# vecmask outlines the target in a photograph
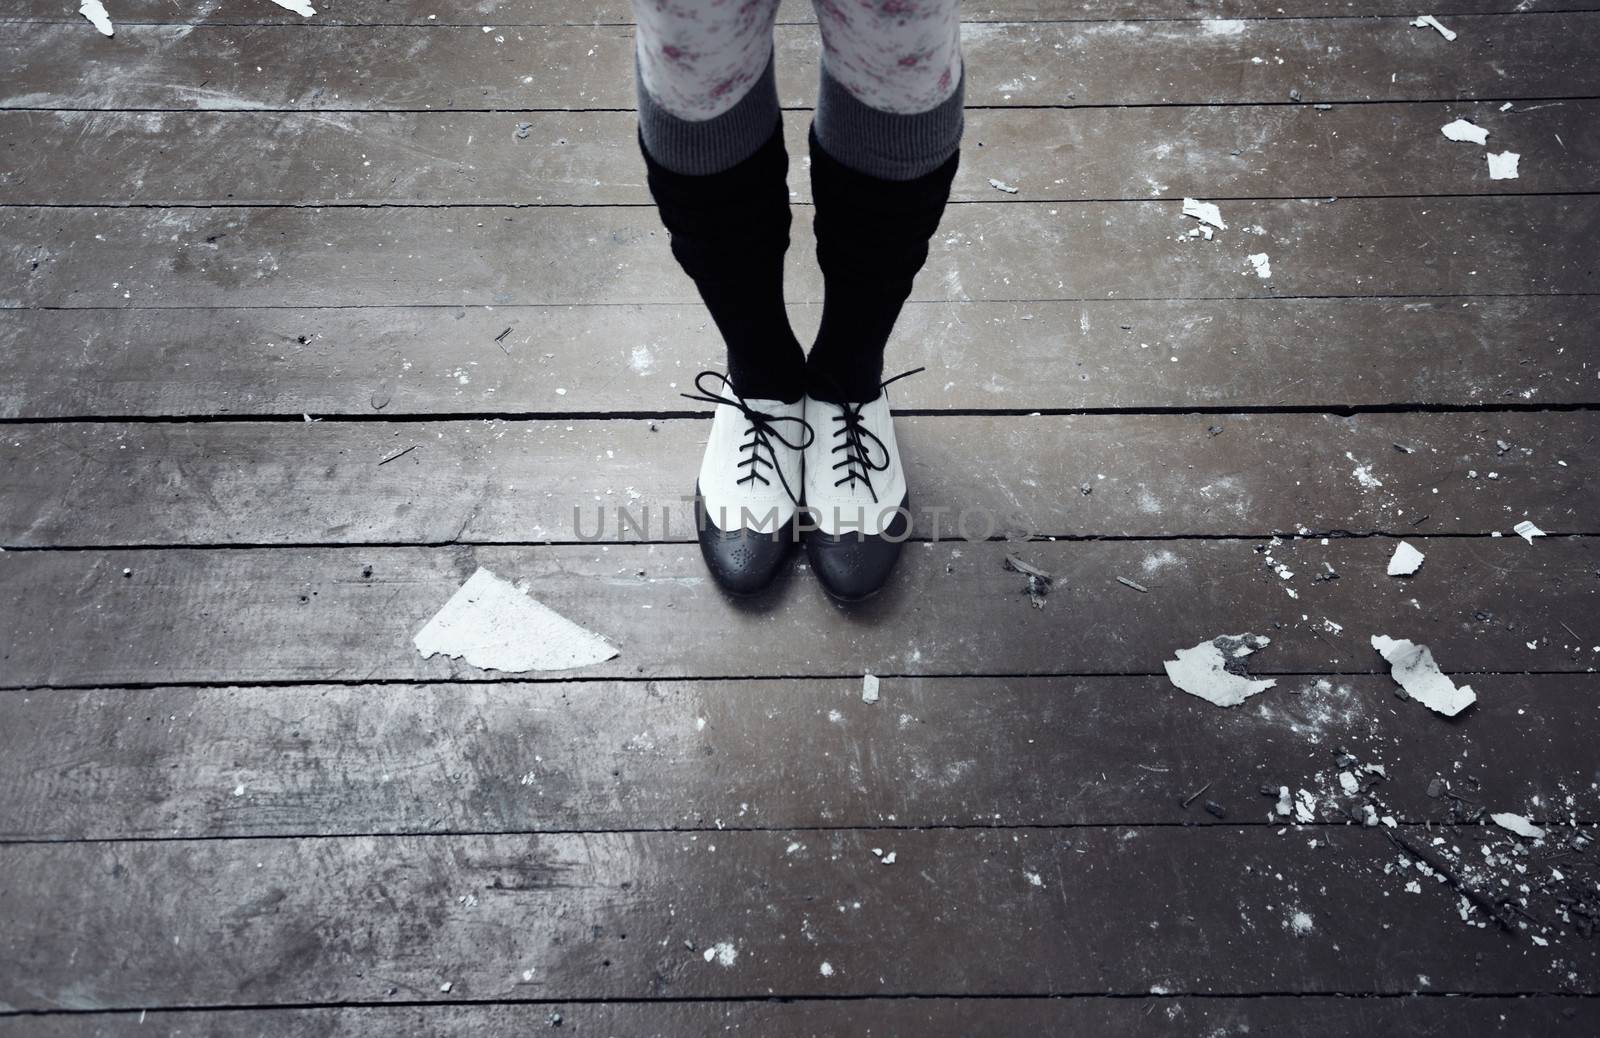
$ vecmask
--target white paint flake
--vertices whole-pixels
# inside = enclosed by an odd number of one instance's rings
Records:
[[[1392,576],[1409,576],[1417,572],[1425,560],[1425,554],[1407,542],[1401,541],[1388,562],[1387,575]]]
[[[1265,253],[1249,254],[1248,259],[1257,277],[1263,280],[1271,279],[1271,269],[1269,255]]]
[[[1176,659],[1163,661],[1168,678],[1179,689],[1219,706],[1227,707],[1240,705],[1248,698],[1274,686],[1277,681],[1270,679],[1260,680],[1227,670],[1227,664],[1234,663],[1242,670],[1241,660],[1270,643],[1270,638],[1249,634],[1223,635],[1189,648],[1176,650]]]
[[[1411,697],[1430,709],[1447,716],[1455,716],[1476,701],[1476,693],[1467,685],[1458,687],[1440,672],[1430,650],[1425,646],[1403,639],[1397,640],[1384,635],[1372,635],[1371,644],[1390,665],[1392,676]]]
[[[869,704],[877,703],[879,699],[879,677],[866,672],[863,676],[861,692],[862,702]]]
[[[988,182],[991,187],[999,191],[1011,194],[1018,194],[1018,188],[1014,186],[994,178],[989,178]]]
[[[819,972],[821,976],[826,978],[834,976],[834,969],[829,962],[823,961],[819,967]]]
[[[1433,15],[1422,15],[1413,19],[1410,26],[1422,28],[1433,28],[1448,41],[1454,41],[1457,37],[1457,33],[1444,26]]]
[[[617,656],[619,651],[601,637],[581,627],[530,597],[510,582],[480,567],[412,639],[417,650],[427,659],[439,653],[483,669],[513,673],[567,669],[592,665]]]
[[[1489,134],[1487,130],[1465,119],[1459,118],[1441,127],[1441,131],[1449,140],[1485,145]]]
[[[106,10],[100,0],[83,0],[80,5],[80,14],[89,21],[103,36],[110,37],[114,35],[114,27]]]
[[[1486,157],[1488,165],[1489,175],[1491,180],[1519,179],[1519,153],[1507,151],[1500,153],[1488,153]]]
[[[1534,538],[1546,536],[1544,532],[1531,521],[1525,520],[1514,525],[1513,531],[1532,545]]]
[[[1491,820],[1497,825],[1519,836],[1530,839],[1542,839],[1545,835],[1545,830],[1531,822],[1528,818],[1519,814],[1506,812],[1490,814]]]
[[[1206,202],[1186,197],[1182,201],[1182,215],[1193,218],[1222,230],[1226,230],[1227,226],[1221,216],[1219,207],[1214,203]]]
[[[1289,919],[1287,926],[1296,936],[1305,936],[1314,931],[1314,922],[1311,916],[1303,911],[1295,911]]]
[[[736,962],[738,955],[738,950],[732,943],[724,941],[706,948],[703,953],[704,962],[710,963],[714,962],[725,968],[732,967]]]
[[[313,17],[317,12],[307,0],[271,0],[278,6],[304,17]]]

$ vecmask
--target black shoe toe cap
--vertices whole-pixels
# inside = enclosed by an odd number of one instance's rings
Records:
[[[869,598],[885,585],[899,557],[909,524],[904,506],[881,536],[860,536],[850,533],[832,536],[813,530],[807,532],[805,540],[809,562],[822,586],[835,599],[852,602]]]

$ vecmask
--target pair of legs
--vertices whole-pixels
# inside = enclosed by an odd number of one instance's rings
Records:
[[[783,270],[791,223],[785,150],[775,81],[772,33],[779,0],[636,0],[639,138],[650,185],[677,260],[695,283],[728,348],[727,396],[720,392],[706,466],[721,449],[738,478],[728,483],[703,466],[701,491],[710,503],[713,482],[723,486],[723,504],[762,504],[761,492],[782,485],[795,504],[801,452],[806,456],[805,496],[895,508],[905,495],[882,389],[884,348],[942,215],[959,158],[963,87],[958,0],[815,0],[823,51],[817,104],[808,139],[817,255],[825,289],[818,336],[807,354],[796,339],[783,306]],[[774,534],[759,524],[722,522],[721,535]],[[868,517],[857,535],[881,536],[887,529]],[[748,535],[732,554],[754,558]],[[832,487],[816,482],[824,473],[838,479]],[[760,570],[770,553],[755,550]]]

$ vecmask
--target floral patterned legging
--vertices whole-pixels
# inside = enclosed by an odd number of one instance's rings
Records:
[[[821,32],[824,72],[869,107],[889,113],[912,114],[931,110],[953,93],[961,75],[959,0],[813,0]],[[644,87],[662,108],[684,120],[708,120],[730,109],[761,75],[768,61],[779,0],[634,0],[637,54]]]

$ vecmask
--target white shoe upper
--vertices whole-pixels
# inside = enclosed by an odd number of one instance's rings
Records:
[[[797,512],[796,500],[802,493],[802,450],[808,439],[804,418],[805,402],[785,403],[777,400],[745,399],[742,408],[726,401],[734,397],[730,386],[716,407],[698,479],[698,488],[708,521],[724,533],[740,529],[767,534],[779,532]]]
[[[806,397],[804,416],[814,432],[811,443],[804,451],[805,502],[812,522],[820,532],[832,536],[855,534],[878,536],[892,522],[907,493],[907,482],[899,454],[886,391],[881,391],[873,401],[863,404],[838,405]]]

